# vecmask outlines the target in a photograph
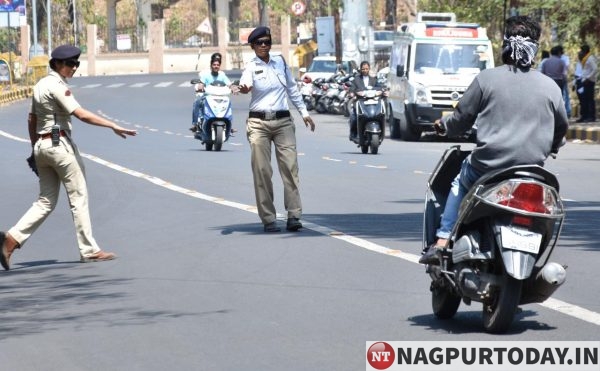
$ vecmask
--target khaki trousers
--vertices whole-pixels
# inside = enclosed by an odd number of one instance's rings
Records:
[[[58,200],[61,182],[64,186],[68,197],[77,237],[81,257],[86,257],[101,250],[92,235],[92,230],[88,206],[88,196],[84,165],[76,146],[66,137],[62,137],[59,146],[52,146],[51,139],[39,139],[34,146],[34,154],[39,174],[39,181],[40,191],[38,199],[15,225],[8,231],[22,246],[33,233],[34,233],[55,208]]]
[[[263,224],[267,224],[276,221],[276,211],[274,203],[272,176],[273,172],[271,164],[271,141],[274,145],[277,163],[284,187],[284,203],[288,218],[301,218],[302,210],[299,188],[298,166],[296,145],[295,126],[290,117],[276,120],[262,120],[250,117],[247,121],[247,136],[251,149],[251,165],[253,173],[254,185],[258,214]]]

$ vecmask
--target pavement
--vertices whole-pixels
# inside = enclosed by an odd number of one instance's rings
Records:
[[[576,119],[571,119],[569,123],[569,128],[566,136],[568,140],[583,142],[600,143],[600,121],[579,123],[576,122]]]

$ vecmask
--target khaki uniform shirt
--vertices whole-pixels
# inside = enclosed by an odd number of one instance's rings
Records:
[[[55,71],[51,71],[47,76],[43,78],[34,86],[31,112],[37,116],[37,125],[36,132],[39,134],[45,134],[50,133],[55,121],[60,125],[60,128],[70,134],[72,128],[70,119],[72,114],[77,108],[81,107],[74,97],[68,86],[67,81]]]

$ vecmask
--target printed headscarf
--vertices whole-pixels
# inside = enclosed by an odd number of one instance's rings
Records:
[[[523,68],[529,68],[533,63],[536,54],[538,50],[538,44],[529,37],[523,37],[518,35],[516,36],[504,37],[504,45],[503,54],[508,54],[514,62],[516,66]]]

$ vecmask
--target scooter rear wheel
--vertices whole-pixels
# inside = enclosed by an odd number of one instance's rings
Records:
[[[502,333],[506,332],[512,323],[520,300],[523,281],[518,280],[504,273],[504,283],[498,291],[497,289],[490,301],[483,303],[483,324],[486,331],[490,333]]]

